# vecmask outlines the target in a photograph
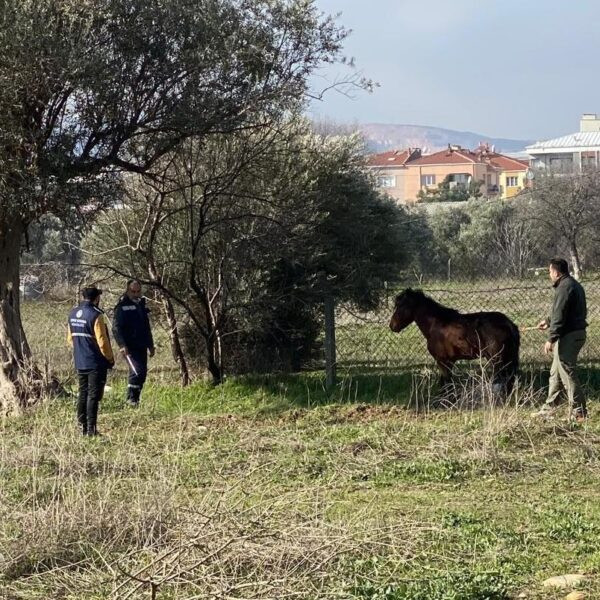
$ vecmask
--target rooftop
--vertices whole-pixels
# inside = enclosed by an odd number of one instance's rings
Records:
[[[405,150],[394,150],[369,156],[367,164],[372,167],[393,167],[404,166],[409,160],[417,158],[421,156],[421,148],[409,148]]]
[[[567,151],[592,149],[596,150],[600,150],[600,131],[592,131],[588,132],[579,132],[556,138],[538,142],[525,148],[529,154],[542,153],[552,151]]]
[[[440,165],[455,164],[478,163],[482,163],[484,162],[480,155],[470,150],[461,148],[460,146],[449,146],[449,148],[411,161],[411,165]]]

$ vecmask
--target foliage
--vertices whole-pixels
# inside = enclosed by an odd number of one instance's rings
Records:
[[[363,584],[353,591],[354,597],[360,600],[508,600],[512,597],[509,593],[506,583],[500,575],[487,573],[460,572],[424,581],[412,581],[407,583],[392,584],[379,588],[371,583]]]
[[[417,197],[419,202],[465,202],[471,199],[479,199],[482,195],[481,188],[485,183],[479,180],[475,180],[471,178],[468,185],[459,184],[450,181],[450,175],[447,175],[439,185],[434,188],[427,188],[419,190]]]
[[[416,241],[412,255],[412,266],[415,273],[426,276],[467,277],[499,276],[524,278],[531,268],[545,266],[550,257],[565,250],[564,244],[538,225],[540,207],[528,200],[526,194],[513,199],[504,201],[495,199],[473,200],[460,206],[436,206],[434,210],[412,209],[413,220],[410,238]]]
[[[46,213],[86,218],[115,203],[121,192],[125,174],[147,174],[186,140],[261,128],[304,106],[307,98],[309,77],[322,63],[338,61],[346,32],[307,0],[167,0],[158,3],[139,0],[9,0],[0,4],[0,84],[3,90],[0,99],[0,237],[8,242],[0,247],[0,328],[0,408],[9,412],[37,396],[26,389],[32,381],[42,381],[37,369],[29,369],[31,358],[21,323],[17,298],[21,241],[29,224]]]
[[[194,333],[206,342],[202,354],[220,374],[223,364],[212,365],[212,353],[226,354],[230,370],[261,369],[280,365],[297,370],[314,356],[321,327],[322,304],[327,295],[370,308],[377,303],[385,281],[393,279],[405,257],[401,224],[405,212],[376,192],[363,164],[359,139],[312,135],[304,121],[292,121],[276,129],[214,138],[202,146],[191,144],[185,153],[174,154],[161,175],[161,183],[148,179],[131,184],[124,210],[114,211],[100,219],[86,245],[97,253],[96,265],[124,275],[143,277],[179,306],[189,340],[188,349],[198,345]],[[214,356],[214,363],[222,363],[222,356]]]
[[[30,225],[28,229],[22,256],[23,264],[52,262],[72,263],[79,259],[78,247],[82,236],[81,229],[51,214],[46,214]]]
[[[187,137],[238,130],[274,118],[304,102],[308,76],[321,62],[337,59],[345,33],[330,20],[321,16],[310,2],[225,1],[203,0],[193,5],[183,0],[151,3],[140,0],[100,0],[81,2],[70,0],[10,0],[2,4],[2,20],[0,78],[4,94],[0,105],[2,184],[17,194],[3,196],[3,210],[16,205],[27,220],[43,212],[81,205],[101,194],[82,196],[81,191],[99,183],[98,174],[116,170],[144,172]],[[65,195],[74,185],[78,192]]]
[[[527,205],[527,217],[542,234],[553,241],[560,249],[568,254],[576,277],[581,277],[587,258],[593,258],[595,241],[600,223],[600,174],[596,169],[579,173],[564,174],[551,172],[538,174],[531,189],[522,199]]]

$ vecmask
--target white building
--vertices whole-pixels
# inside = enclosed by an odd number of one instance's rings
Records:
[[[580,123],[580,132],[536,143],[526,147],[526,151],[531,157],[531,168],[549,169],[560,172],[565,172],[590,168],[598,168],[600,164],[600,120],[596,114],[583,114]]]

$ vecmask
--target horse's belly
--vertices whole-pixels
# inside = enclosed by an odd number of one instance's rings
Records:
[[[437,359],[452,361],[464,359],[472,359],[479,355],[478,351],[472,347],[466,339],[462,338],[459,338],[452,341],[446,340],[438,340],[428,346],[430,353]]]

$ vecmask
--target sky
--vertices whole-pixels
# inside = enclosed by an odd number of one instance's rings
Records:
[[[486,136],[536,140],[552,138],[577,131],[581,113],[600,113],[600,0],[315,0],[316,6],[327,14],[340,14],[337,21],[352,32],[345,42],[344,54],[355,59],[355,72],[380,83],[373,93],[354,91],[351,98],[335,91],[326,92],[323,101],[312,101],[310,116],[342,123],[385,123],[425,125],[478,133]],[[321,70],[311,83],[315,92],[352,72],[339,64]]]

